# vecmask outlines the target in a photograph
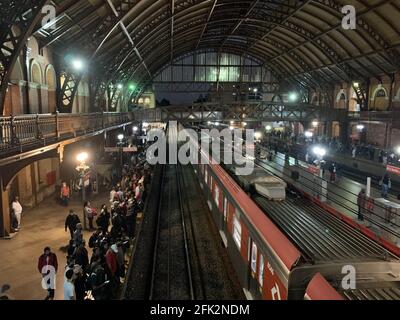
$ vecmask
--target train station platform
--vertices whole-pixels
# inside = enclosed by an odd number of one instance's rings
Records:
[[[59,205],[54,196],[49,198],[36,207],[23,212],[21,230],[11,239],[6,239],[0,240],[0,251],[2,254],[0,266],[0,286],[6,283],[12,286],[8,293],[13,299],[22,300],[43,300],[46,296],[47,292],[41,286],[41,276],[37,269],[38,258],[43,252],[44,247],[49,246],[53,252],[57,255],[58,263],[58,269],[56,281],[55,300],[64,300],[63,286],[64,278],[64,268],[66,265],[66,252],[70,237],[69,231],[65,232],[64,227],[65,220],[69,212],[69,209],[73,209],[83,222],[83,212],[82,203],[78,196],[71,199],[68,207],[64,207]],[[100,193],[97,195],[93,195],[90,199],[92,206],[99,209],[102,203],[108,203],[109,194],[105,193]],[[84,230],[84,238],[87,244],[92,232]],[[92,251],[86,246],[90,256]]]
[[[300,160],[296,162],[294,158],[290,157],[285,160],[285,154],[279,152],[272,161],[264,160],[257,160],[257,164],[286,181],[327,206],[346,216],[357,224],[367,227],[377,236],[387,240],[400,247],[400,227],[391,223],[382,221],[376,215],[366,214],[365,221],[358,221],[357,216],[358,211],[357,200],[358,194],[362,188],[366,188],[367,176],[365,174],[365,182],[356,181],[344,176],[339,176],[335,182],[329,182],[329,173],[327,169],[322,179],[309,171],[309,164]],[[380,190],[372,185],[370,197],[374,199],[381,198]],[[388,200],[395,203],[400,203],[394,195],[389,194]],[[293,170],[299,172],[299,178],[295,180],[292,174]]]

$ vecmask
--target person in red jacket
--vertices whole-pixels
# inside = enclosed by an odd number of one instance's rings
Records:
[[[42,287],[48,291],[48,293],[45,300],[53,300],[54,298],[56,278],[56,273],[58,268],[58,264],[57,257],[54,253],[52,253],[50,248],[46,247],[43,254],[39,257],[38,264],[38,270],[41,274],[43,279],[42,280]]]
[[[113,244],[108,250],[106,253],[105,258],[106,256],[106,262],[109,270],[112,276],[114,277],[117,271],[118,267],[117,258],[118,248],[116,244]]]

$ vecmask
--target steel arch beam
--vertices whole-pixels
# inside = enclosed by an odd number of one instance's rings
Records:
[[[2,115],[4,111],[4,103],[9,79],[14,66],[28,38],[32,33],[35,27],[41,19],[42,15],[41,11],[43,6],[47,4],[50,0],[24,0],[19,3],[15,1],[11,1],[6,5],[2,5],[0,9],[0,86],[0,115]],[[18,27],[18,34],[14,34],[13,29],[14,26]]]

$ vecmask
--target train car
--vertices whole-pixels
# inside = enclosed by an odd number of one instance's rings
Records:
[[[251,175],[245,175],[237,176],[236,173],[237,165],[223,165],[234,177],[236,181],[241,186],[243,190],[251,194],[258,193],[266,197],[271,200],[284,200],[286,195],[286,191],[287,184],[281,179],[268,172],[261,168],[256,166],[253,171]]]
[[[284,212],[289,208],[286,203],[268,202],[280,209],[275,210],[271,209],[271,216],[261,209],[259,204],[254,201],[219,164],[212,164],[209,153],[200,149],[200,156],[205,164],[193,164],[194,168],[216,224],[244,290],[249,299],[265,299],[269,300],[292,299],[385,299],[400,299],[400,262],[399,258],[359,232],[327,213],[318,220],[300,214],[292,207],[288,215]],[[356,288],[343,286],[347,270],[355,270]],[[308,205],[307,209],[316,210]]]

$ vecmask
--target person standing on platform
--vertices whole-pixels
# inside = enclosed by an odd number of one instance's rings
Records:
[[[84,210],[85,218],[87,218],[89,222],[89,230],[93,230],[94,229],[93,225],[93,221],[95,214],[95,212],[91,206],[89,201],[88,201],[84,203]]]
[[[114,186],[110,192],[110,203],[113,203],[115,198],[116,192],[115,187],[114,189]]]
[[[359,221],[363,221],[364,219],[364,213],[366,205],[366,193],[365,189],[361,189],[357,197],[358,215],[358,219]]]
[[[336,172],[337,170],[335,162],[332,162],[332,163],[329,169],[330,175],[330,182],[335,182],[336,180]]]
[[[67,207],[69,203],[70,195],[70,189],[66,182],[63,182],[62,185],[60,193],[61,203],[62,205]]]
[[[382,188],[381,191],[381,196],[386,199],[388,196],[389,189],[391,188],[391,180],[388,174],[386,172],[385,174],[381,180],[380,183]]]
[[[77,214],[71,209],[69,210],[69,214],[67,217],[65,221],[65,231],[66,233],[68,227],[70,234],[72,240],[73,238],[73,236],[76,229],[76,225],[81,222]]]
[[[83,241],[82,223],[78,223],[76,226],[76,230],[74,231],[73,238],[73,242],[75,247],[79,246]]]
[[[15,229],[15,231],[17,231],[19,230],[21,226],[21,222],[22,212],[23,210],[21,205],[19,201],[19,197],[17,196],[15,196],[14,200],[12,203],[11,207],[15,216],[17,221],[17,225]]]
[[[38,270],[41,274],[43,278],[42,281],[42,286],[48,291],[48,295],[46,296],[45,300],[54,300],[55,287],[56,279],[55,279],[58,267],[57,256],[53,253],[51,251],[50,247],[44,247],[44,253],[39,257],[38,262]]]
[[[118,259],[117,261],[118,248],[117,244],[113,244],[107,251],[105,256],[106,260],[106,264],[108,268],[111,278],[111,280],[115,287],[115,285],[120,282],[118,281],[117,283],[118,269]]]
[[[75,288],[73,283],[73,279],[74,273],[73,269],[68,269],[65,274],[64,287],[64,300],[76,300],[74,299],[75,295]]]

